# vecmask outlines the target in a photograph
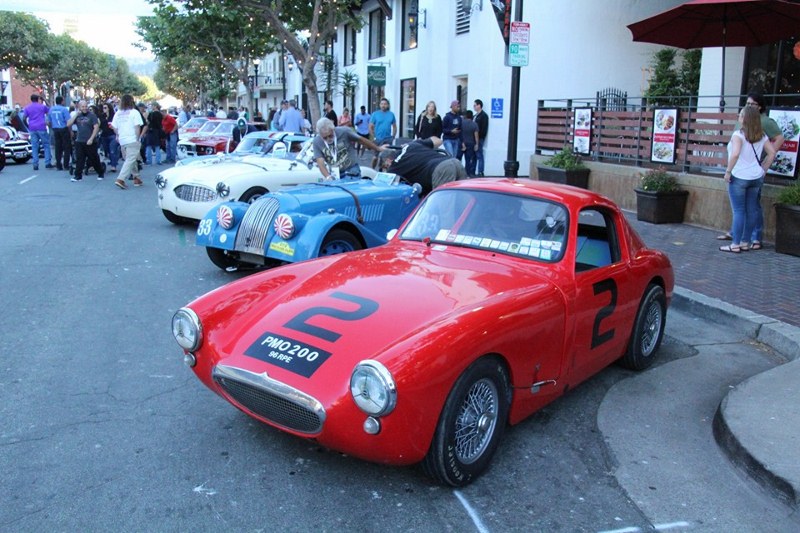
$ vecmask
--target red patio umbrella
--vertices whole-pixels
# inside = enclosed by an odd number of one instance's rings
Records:
[[[758,46],[800,35],[800,3],[783,0],[693,0],[628,26],[635,41],[659,44],[687,49],[707,47],[722,47],[722,84],[721,95],[724,95],[725,46]],[[724,96],[719,105],[725,107]]]

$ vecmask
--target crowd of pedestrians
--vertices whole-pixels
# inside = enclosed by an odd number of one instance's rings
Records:
[[[44,154],[44,168],[69,171],[73,182],[81,182],[86,172],[93,169],[100,181],[109,173],[119,173],[115,178],[115,185],[122,189],[143,184],[139,174],[143,166],[173,163],[177,160],[178,129],[194,117],[194,109],[188,103],[174,114],[163,112],[158,103],[136,103],[131,95],[127,95],[94,105],[85,100],[78,101],[74,107],[66,107],[60,95],[51,108],[36,95],[31,96],[31,103],[11,118],[31,134],[33,170],[39,170],[40,152]],[[462,113],[460,102],[454,99],[444,117],[439,116],[435,101],[429,101],[413,125],[413,140],[404,151],[389,150],[380,164],[381,168],[397,172],[408,179],[407,174],[419,174],[412,178],[421,183],[426,192],[441,183],[467,177],[482,176],[484,171],[484,147],[490,122],[479,99],[474,101],[473,108]],[[283,100],[278,108],[271,110],[267,121],[257,110],[251,119],[256,122],[267,122],[271,130],[300,132],[316,136],[314,143],[316,160],[323,175],[328,177],[361,174],[358,162],[369,149],[374,153],[372,166],[379,167],[379,154],[398,141],[398,121],[387,98],[381,98],[378,107],[370,113],[363,105],[354,116],[346,106],[338,115],[331,100],[324,101],[323,117],[313,126],[294,100]],[[207,116],[251,120],[247,107],[220,107],[208,109]],[[51,150],[51,138],[55,153],[54,162]]]

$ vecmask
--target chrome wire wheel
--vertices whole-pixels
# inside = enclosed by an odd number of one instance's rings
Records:
[[[483,378],[473,384],[465,397],[456,420],[455,435],[455,451],[458,458],[463,464],[470,464],[479,459],[491,441],[498,422],[498,412],[499,394],[495,383],[487,378]]]
[[[664,322],[662,314],[662,307],[658,301],[652,300],[646,312],[644,327],[642,332],[640,348],[643,356],[648,357],[652,355],[658,345],[661,334],[661,329]]]

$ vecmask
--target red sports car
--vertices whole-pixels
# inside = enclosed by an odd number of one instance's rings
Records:
[[[675,278],[667,255],[647,248],[613,202],[591,191],[523,179],[472,179],[441,186],[430,194],[389,243],[380,247],[293,264],[244,278],[201,297],[176,313],[171,326],[187,362],[204,384],[245,413],[284,431],[370,461],[401,465],[422,462],[425,471],[442,483],[457,486],[468,484],[487,467],[507,424],[516,424],[616,360],[633,369],[649,367],[661,343]]]

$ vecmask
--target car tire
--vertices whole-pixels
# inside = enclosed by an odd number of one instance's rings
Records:
[[[260,187],[255,187],[246,191],[239,199],[239,201],[251,204],[259,198],[270,191]]]
[[[28,157],[20,158],[12,158],[16,164],[23,164],[28,162],[32,157],[33,156],[26,156]]]
[[[212,263],[219,268],[226,271],[230,268],[238,268],[241,264],[224,252],[226,250],[210,247],[206,247],[207,254]]]
[[[167,210],[162,209],[162,212],[165,218],[170,222],[174,224],[179,225],[188,224],[189,220],[185,218],[175,214]]]
[[[427,474],[441,483],[456,487],[466,486],[486,469],[503,435],[507,421],[511,396],[508,373],[502,362],[494,358],[482,358],[467,368],[457,380],[444,405],[431,445],[422,465]]]
[[[620,359],[620,363],[623,367],[633,370],[642,370],[647,368],[652,364],[663,337],[666,320],[666,299],[664,291],[659,285],[649,284],[640,303],[628,348],[625,355]]]
[[[1,172],[4,168],[6,163],[6,159],[4,154],[2,153],[0,153],[0,170]]]
[[[319,257],[354,251],[363,249],[363,247],[359,239],[350,232],[342,229],[333,229],[324,238],[319,250]]]

